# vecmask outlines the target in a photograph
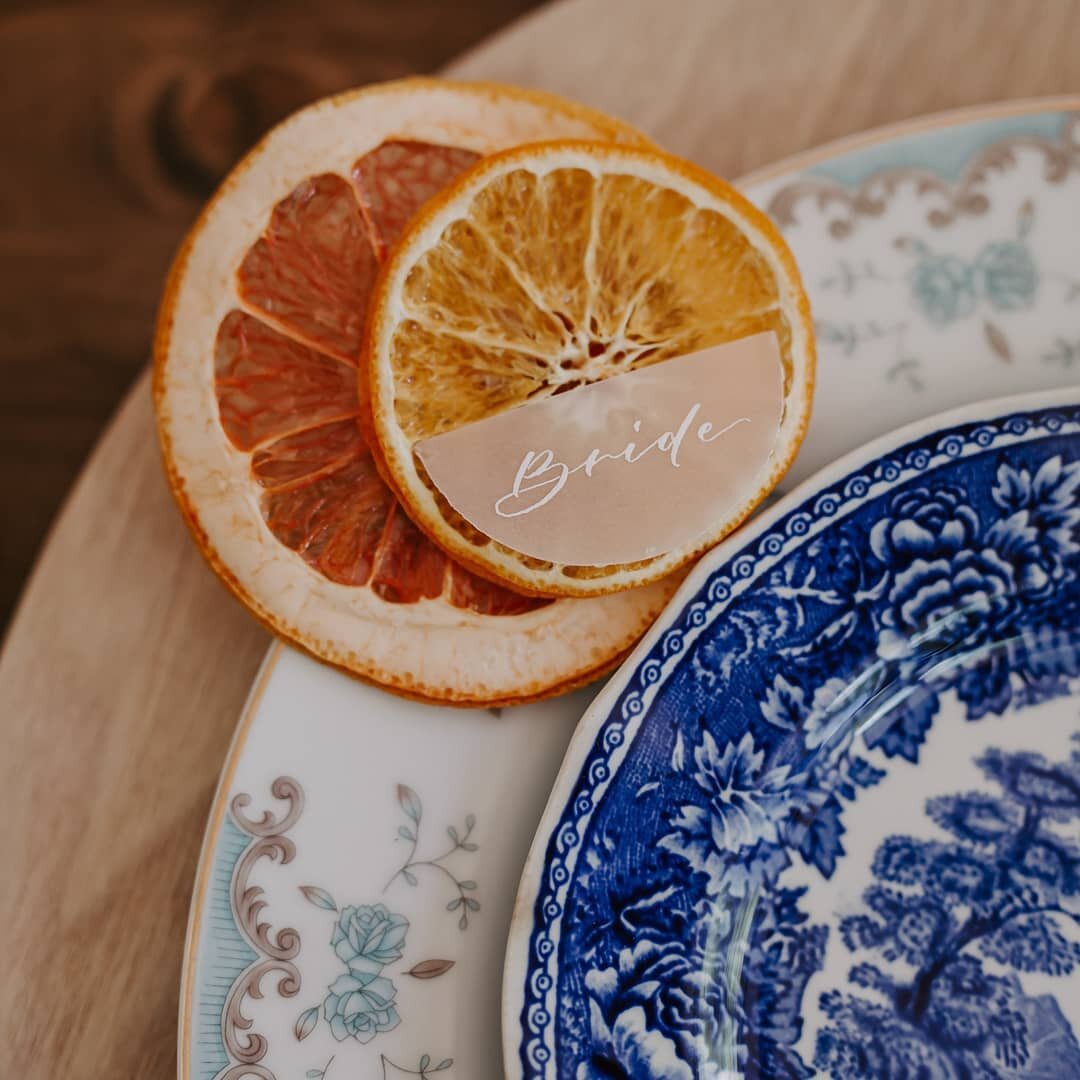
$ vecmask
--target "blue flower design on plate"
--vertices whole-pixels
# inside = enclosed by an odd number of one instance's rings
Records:
[[[928,837],[899,834],[884,839],[863,874],[862,910],[831,927],[808,902],[809,882],[829,882],[846,858],[852,806],[903,762],[915,765],[945,704],[974,722],[1069,696],[1080,677],[1080,406],[1059,394],[1054,406],[971,417],[950,430],[930,422],[921,434],[776,510],[734,550],[718,552],[694,575],[644,656],[600,698],[529,860],[533,921],[511,943],[507,1060],[522,1076],[567,1080],[723,1077],[968,1077],[989,1080],[1080,1073],[1080,1047],[1061,1004],[1080,962],[1080,753],[1061,761],[1032,750],[994,749],[979,753],[980,787],[924,799]],[[822,985],[829,950],[849,949],[847,983]],[[1024,988],[1034,973],[1061,982],[1057,997]]]
[[[378,975],[384,967],[401,958],[409,924],[403,916],[392,913],[382,904],[346,906],[341,912],[332,934],[331,944],[336,954],[352,975],[361,978]]]
[[[943,326],[971,314],[975,308],[976,298],[972,268],[960,258],[950,255],[935,255],[926,250],[912,273],[911,287],[914,298],[928,320],[935,324]]]
[[[311,905],[337,916],[329,942],[344,970],[329,986],[321,1005],[309,1005],[296,1019],[293,1032],[298,1042],[307,1039],[317,1028],[321,1014],[336,1042],[351,1040],[365,1045],[379,1035],[395,1030],[402,1021],[397,1005],[397,986],[385,970],[403,958],[410,921],[381,903],[339,906],[331,893],[319,885],[301,885],[300,892]],[[436,859],[417,858],[424,807],[419,794],[407,784],[397,784],[397,801],[410,824],[398,827],[397,839],[410,844],[408,854],[384,887],[384,894],[400,879],[414,888],[420,883],[414,871],[433,868],[452,882],[459,896],[447,904],[447,910],[479,911],[480,903],[467,894],[477,889],[476,881],[461,881],[444,863],[459,850],[475,852],[479,847],[471,838],[477,820],[468,814],[463,835],[453,825],[446,828],[453,845]],[[411,978],[426,981],[441,977],[455,967],[455,961],[436,957],[418,962],[402,974]],[[454,1060],[446,1057],[436,1063],[425,1053],[415,1075],[424,1076],[451,1068]],[[324,1067],[307,1070],[310,1080],[324,1080],[333,1062],[333,1057]],[[384,1074],[388,1066],[403,1071],[384,1054],[379,1055]],[[465,912],[459,917],[459,927],[466,930],[468,922]]]
[[[341,1042],[351,1037],[361,1043],[367,1043],[378,1034],[393,1030],[401,1021],[395,1004],[396,988],[391,980],[383,976],[361,977],[350,972],[338,977],[330,987],[323,1006],[324,1016],[335,1039]]]
[[[985,295],[993,308],[999,311],[1009,311],[1029,307],[1035,300],[1039,282],[1039,274],[1031,254],[1022,240],[1007,240],[993,242],[985,246],[980,253],[974,266],[975,290]]]
[[[694,779],[705,802],[685,804],[671,822],[674,830],[660,839],[659,846],[682,858],[696,871],[705,874],[709,891],[743,897],[775,872],[780,832],[791,814],[796,795],[789,782],[789,765],[767,768],[764,752],[756,749],[751,735],[747,733],[738,744],[730,743],[721,751],[711,733],[706,730],[693,755],[696,767]]]
[[[995,311],[1005,312],[1028,308],[1035,302],[1040,280],[1039,271],[1026,241],[1034,222],[1034,209],[1030,201],[1024,203],[1018,213],[1015,238],[991,241],[982,247],[971,262],[953,254],[934,252],[924,241],[902,236],[895,243],[900,249],[916,255],[918,260],[911,272],[911,294],[916,306],[931,325],[945,327],[974,313],[981,298]]]

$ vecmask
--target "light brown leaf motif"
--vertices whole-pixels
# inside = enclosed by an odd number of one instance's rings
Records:
[[[405,973],[415,978],[427,980],[442,976],[454,966],[454,961],[442,959],[429,959],[419,963]]]
[[[319,1012],[318,1005],[308,1009],[299,1016],[294,1027],[294,1033],[297,1040],[302,1041],[308,1037],[314,1029],[318,1021]]]
[[[984,323],[984,332],[991,349],[1000,359],[1007,363],[1011,363],[1013,359],[1010,344],[1004,332],[995,324],[988,319]]]

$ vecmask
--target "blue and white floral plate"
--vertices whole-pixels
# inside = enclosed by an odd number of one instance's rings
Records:
[[[354,1075],[389,1080],[409,1075],[450,1080],[495,1080],[502,1075],[498,1014],[503,948],[520,869],[574,722],[591,697],[586,694],[492,716],[485,712],[454,712],[401,702],[275,645],[244,714],[215,801],[194,893],[181,996],[180,1080],[350,1080]],[[973,397],[1068,384],[1080,374],[1080,287],[1071,271],[1080,193],[1080,98],[973,110],[910,124],[836,144],[749,177],[743,188],[779,220],[800,262],[818,319],[819,383],[812,426],[792,476],[805,476],[870,436]]]
[[[973,407],[907,428],[831,466],[702,560],[635,654],[598,696],[575,734],[526,865],[507,954],[503,1015],[507,1076],[566,1080],[832,1077],[844,1080],[1080,1077],[1080,499],[1080,388]]]

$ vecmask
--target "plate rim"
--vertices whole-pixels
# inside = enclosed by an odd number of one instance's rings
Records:
[[[215,850],[228,803],[228,793],[236,774],[248,736],[273,675],[287,646],[283,640],[274,638],[269,645],[250,688],[228,748],[218,779],[204,831],[193,884],[184,941],[178,1006],[177,1063],[177,1080],[191,1080],[191,1017],[194,1004],[196,961]]]
[[[177,1080],[191,1080],[191,1041],[197,953],[215,846],[227,805],[227,796],[255,717],[288,643],[276,637],[269,644],[243,706],[221,768],[204,829],[191,890],[180,972],[177,1041]],[[804,170],[816,164],[923,131],[942,130],[1001,117],[1073,111],[1080,111],[1080,94],[1059,94],[971,105],[939,111],[865,129],[786,156],[742,175],[734,183],[741,191]],[[587,718],[617,678],[635,661],[642,646],[652,642],[659,618],[599,693],[580,721],[568,746],[564,766]],[[804,480],[776,504],[777,508],[848,457],[874,444],[865,444]],[[664,613],[674,607],[705,562],[728,545],[727,540],[704,556],[665,607]],[[510,933],[513,937],[525,878],[524,872],[515,897]],[[503,1054],[505,1070],[507,1055],[506,997],[503,993]],[[544,824],[555,792],[562,778],[561,766],[540,823]],[[762,519],[771,519],[772,507],[740,531],[740,537]],[[505,954],[502,976],[505,987],[510,953]],[[533,861],[531,847],[525,873]],[[914,421],[912,428],[928,421]]]
[[[901,426],[853,449],[810,476],[706,554],[698,562],[632,652],[606,682],[576,725],[525,861],[514,904],[503,965],[501,1026],[503,1045],[503,1069],[506,1080],[523,1079],[520,1050],[524,1032],[520,1019],[524,999],[519,991],[527,974],[537,893],[547,866],[546,850],[573,786],[607,716],[656,646],[717,569],[754,545],[755,541],[793,511],[852,472],[919,439],[968,424],[1002,420],[1013,415],[1080,404],[1080,383],[1066,387],[993,397],[939,412]]]
[[[1007,117],[1080,111],[1080,94],[1059,94],[1014,99],[956,107],[891,122],[839,137],[781,158],[742,175],[732,182],[741,190],[780,179],[789,173],[806,169],[844,155],[913,135]]]

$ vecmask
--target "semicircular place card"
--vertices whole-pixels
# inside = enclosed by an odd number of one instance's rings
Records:
[[[429,478],[457,511],[484,534],[526,555],[563,564],[597,566],[652,558],[689,543],[758,492],[769,466],[783,411],[783,368],[774,332],[752,335],[586,385],[566,384],[570,389],[430,438],[416,447]]]

